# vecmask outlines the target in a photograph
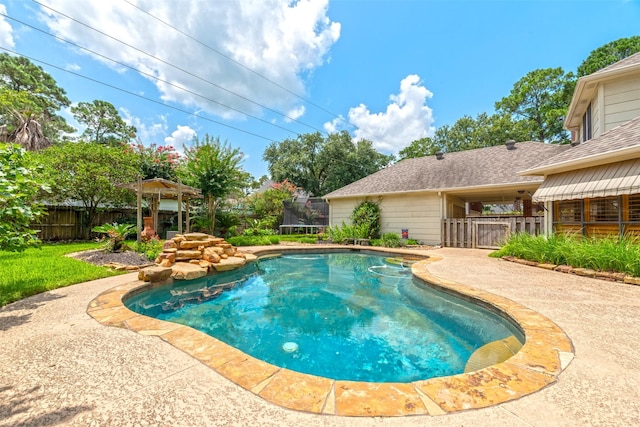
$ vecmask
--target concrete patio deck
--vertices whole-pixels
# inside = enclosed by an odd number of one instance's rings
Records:
[[[89,303],[103,291],[136,279],[135,275],[119,276],[64,288],[31,297],[0,309],[0,426],[63,425],[185,425],[321,425],[326,426],[359,425],[435,425],[514,426],[639,425],[640,418],[640,287],[564,274],[488,258],[487,251],[444,248],[425,252],[444,258],[427,266],[433,276],[467,285],[511,299],[548,317],[563,329],[573,342],[576,357],[554,384],[523,398],[491,407],[438,416],[355,418],[297,412],[274,405],[234,384],[197,360],[156,337],[141,335],[125,329],[102,326],[86,313]]]

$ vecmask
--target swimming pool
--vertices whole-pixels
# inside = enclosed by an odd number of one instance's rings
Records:
[[[329,254],[294,254],[261,260],[236,271],[219,274],[198,280],[154,288],[127,299],[125,303],[130,310],[160,319],[191,326],[268,363],[300,372],[333,379],[372,382],[406,382],[461,373],[471,354],[485,344],[512,336],[524,343],[521,332],[504,318],[465,299],[436,290],[413,278],[407,265],[388,257],[359,253],[333,253]]]

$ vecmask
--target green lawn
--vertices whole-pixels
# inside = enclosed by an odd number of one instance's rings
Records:
[[[74,284],[96,279],[122,274],[103,267],[95,266],[63,255],[70,253],[97,248],[101,245],[94,243],[75,243],[73,244],[46,244],[38,248],[32,248],[20,253],[0,251],[0,307],[17,300],[42,292]]]

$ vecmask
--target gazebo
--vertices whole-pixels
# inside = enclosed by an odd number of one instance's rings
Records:
[[[186,223],[186,228],[185,232],[189,232],[189,200],[193,198],[202,198],[200,189],[184,185],[179,178],[177,183],[175,182],[161,178],[156,178],[143,180],[139,176],[136,183],[123,184],[123,187],[135,191],[137,195],[137,240],[140,244],[142,235],[142,197],[146,196],[150,198],[150,207],[152,222],[152,229],[157,230],[159,205],[161,199],[177,199],[178,207],[178,234],[183,233],[182,220],[182,202],[185,201]]]

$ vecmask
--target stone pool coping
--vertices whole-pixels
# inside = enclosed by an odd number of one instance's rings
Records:
[[[438,261],[440,257],[432,256],[412,265],[413,274],[423,282],[467,298],[471,298],[508,316],[515,321],[526,337],[526,341],[520,351],[504,362],[474,372],[407,383],[372,383],[336,380],[300,373],[275,366],[254,358],[216,339],[189,327],[159,320],[130,311],[122,302],[126,295],[150,284],[137,281],[114,287],[100,294],[88,306],[87,313],[101,324],[129,329],[143,335],[157,336],[193,357],[241,387],[276,405],[299,411],[331,415],[372,417],[377,416],[439,415],[460,411],[486,407],[517,399],[540,390],[556,382],[559,375],[573,359],[574,353],[572,342],[557,325],[545,316],[503,297],[431,275],[427,268],[429,263]],[[332,249],[385,252],[391,254],[425,256],[420,252],[348,246],[344,247],[322,248],[321,252]],[[286,248],[255,250],[256,255],[302,251],[317,252],[319,248]]]

